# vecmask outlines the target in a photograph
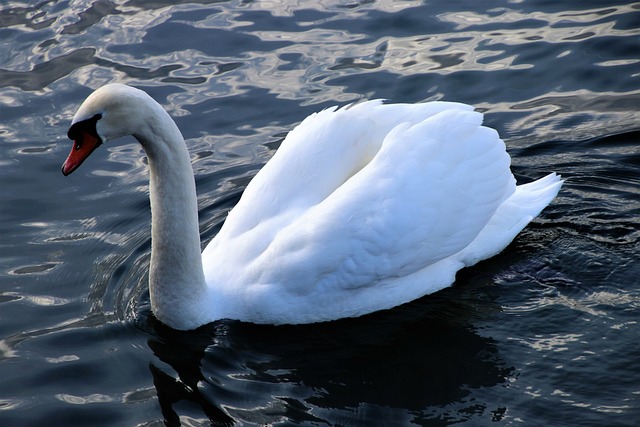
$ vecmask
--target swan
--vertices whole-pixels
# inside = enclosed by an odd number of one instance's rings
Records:
[[[67,134],[74,144],[61,170],[65,176],[73,173],[100,144],[131,134],[137,139],[148,156],[152,246],[149,277],[150,302],[155,318],[174,329],[189,330],[224,318],[264,324],[305,324],[358,316],[397,306],[452,285],[457,271],[501,252],[530,221],[555,198],[564,181],[554,173],[525,185],[516,186],[505,145],[495,130],[482,126],[483,115],[466,104],[447,102],[388,105],[377,99],[341,108],[332,107],[309,116],[287,135],[277,152],[255,176],[217,234],[201,253],[195,181],[189,153],[180,131],[168,113],[144,91],[121,84],[109,84],[94,91],[79,107]]]

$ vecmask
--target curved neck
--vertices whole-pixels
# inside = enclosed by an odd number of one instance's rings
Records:
[[[150,109],[146,122],[146,126],[134,135],[142,145],[148,157],[150,180],[149,188],[152,218],[152,248],[149,281],[150,296],[153,312],[160,321],[176,329],[191,329],[205,323],[200,317],[205,312],[199,308],[203,302],[206,288],[203,270],[200,244],[196,187],[189,154],[181,134],[174,122],[162,107],[154,102]]]

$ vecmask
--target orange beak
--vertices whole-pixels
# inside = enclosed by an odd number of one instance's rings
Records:
[[[102,142],[99,137],[86,132],[80,132],[80,134],[75,138],[73,147],[62,167],[62,171],[63,175],[67,176],[77,169]]]

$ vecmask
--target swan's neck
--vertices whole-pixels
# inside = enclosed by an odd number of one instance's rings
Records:
[[[203,270],[200,244],[197,201],[195,182],[189,154],[180,131],[168,114],[158,105],[153,105],[145,129],[135,136],[143,146],[148,157],[150,178],[150,197],[152,217],[152,248],[149,281],[150,296],[153,312],[160,321],[176,329],[191,329],[207,322],[200,318],[206,310],[201,309],[205,301],[206,287]]]

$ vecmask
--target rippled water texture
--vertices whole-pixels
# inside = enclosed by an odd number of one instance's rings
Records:
[[[390,426],[401,425],[634,425],[640,417],[639,267],[640,207],[640,4],[627,1],[199,1],[19,1],[0,4],[0,425],[125,426],[292,425]],[[191,333],[176,333],[158,324],[149,311],[146,287],[150,247],[146,165],[140,147],[129,138],[102,148],[71,177],[63,178],[59,168],[71,146],[65,135],[74,111],[91,90],[109,82],[124,82],[147,90],[173,115],[188,141],[196,174],[203,242],[210,241],[251,177],[272,155],[285,134],[310,112],[371,97],[406,103],[440,99],[471,103],[486,113],[486,123],[500,131],[513,158],[512,169],[522,183],[556,170],[568,179],[558,199],[499,256],[460,273],[453,287],[396,309],[360,318],[310,326],[271,327],[221,322]]]

